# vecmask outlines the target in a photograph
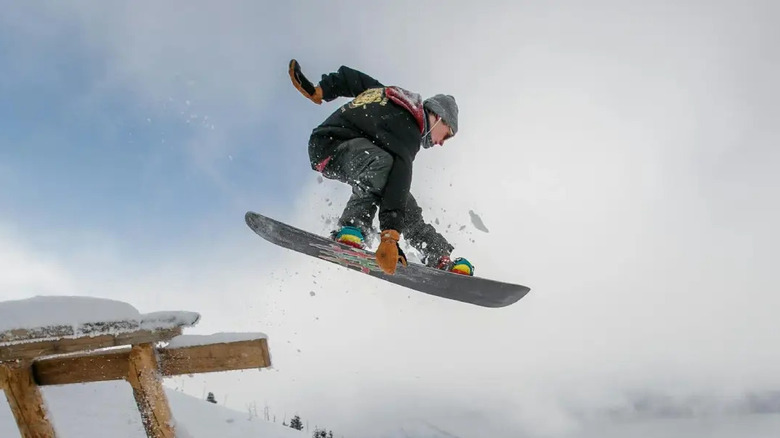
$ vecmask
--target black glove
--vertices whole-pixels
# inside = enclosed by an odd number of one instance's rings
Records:
[[[289,64],[289,74],[293,84],[306,98],[319,105],[322,101],[322,91],[321,87],[313,85],[302,73],[299,63],[294,59],[292,59]]]

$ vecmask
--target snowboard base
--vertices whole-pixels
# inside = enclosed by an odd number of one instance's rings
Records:
[[[406,267],[399,265],[394,275],[386,274],[377,264],[373,252],[360,249],[336,242],[328,238],[311,233],[250,211],[245,214],[245,222],[257,235],[274,244],[300,253],[319,258],[410,289],[431,295],[484,307],[505,307],[518,301],[531,290],[525,286],[448,272],[411,262]]]

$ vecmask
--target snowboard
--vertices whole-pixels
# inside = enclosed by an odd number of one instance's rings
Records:
[[[406,267],[399,265],[394,275],[386,274],[376,263],[374,253],[339,243],[329,238],[317,235],[250,211],[245,214],[245,222],[259,236],[276,245],[346,267],[353,270],[417,291],[435,296],[479,306],[495,308],[507,306],[516,302],[531,290],[525,286],[448,272],[411,262]]]

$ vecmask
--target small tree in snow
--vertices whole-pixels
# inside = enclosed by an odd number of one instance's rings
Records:
[[[299,430],[303,430],[303,424],[299,416],[295,415],[291,420],[289,426],[294,429]]]
[[[331,431],[327,431],[324,429],[315,428],[312,438],[333,438],[333,432]]]

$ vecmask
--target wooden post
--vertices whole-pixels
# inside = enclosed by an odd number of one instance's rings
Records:
[[[30,362],[0,363],[0,388],[4,389],[8,401],[20,432],[22,438],[56,438],[55,431],[49,420],[41,392],[33,379],[31,366]]]
[[[129,358],[130,358],[128,380],[133,389],[135,399],[148,437],[153,438],[176,438],[172,421],[172,417],[168,403],[162,384],[162,379],[158,366],[154,348],[152,344],[140,344],[132,347]]]

